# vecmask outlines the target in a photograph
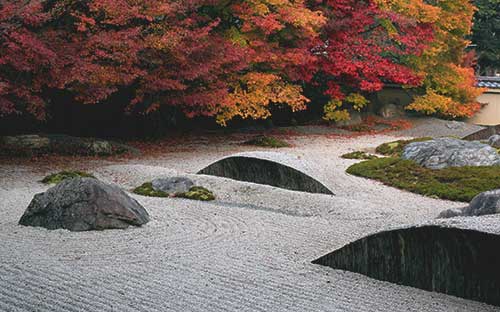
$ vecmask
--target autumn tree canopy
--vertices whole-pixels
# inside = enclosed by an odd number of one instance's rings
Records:
[[[236,116],[244,118],[268,118],[270,104],[285,104],[295,111],[305,109],[309,100],[303,95],[303,85],[320,84],[331,99],[325,108],[327,117],[338,120],[348,118],[348,109],[361,109],[368,103],[364,95],[380,90],[387,82],[421,88],[427,93],[410,108],[462,117],[476,110],[474,82],[469,68],[461,67],[465,36],[470,30],[473,8],[464,0],[435,1],[434,5],[424,3],[420,0],[334,0],[316,1],[294,0],[198,0],[184,1],[162,0],[5,0],[0,3],[0,116],[24,113],[31,114],[41,120],[46,119],[46,107],[52,102],[51,93],[57,90],[68,92],[80,103],[94,104],[105,100],[120,89],[132,90],[133,95],[127,106],[127,112],[148,113],[163,105],[179,107],[188,116],[213,116],[222,125]],[[437,96],[453,102],[434,107],[429,103]]]

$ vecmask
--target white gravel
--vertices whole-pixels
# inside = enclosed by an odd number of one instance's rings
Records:
[[[464,204],[431,199],[384,186],[376,182],[347,175],[344,170],[355,161],[339,158],[344,153],[361,149],[370,149],[394,138],[380,135],[346,139],[318,137],[301,137],[293,140],[294,147],[281,150],[311,164],[312,174],[333,191],[337,196],[302,193],[215,177],[193,175],[213,161],[234,153],[252,150],[227,143],[214,146],[199,145],[188,151],[166,154],[158,158],[97,167],[93,172],[99,179],[117,184],[128,190],[158,176],[186,175],[215,192],[217,200],[209,203],[169,198],[150,198],[133,195],[150,213],[152,221],[143,227],[99,232],[74,232],[17,226],[17,222],[35,193],[45,191],[47,187],[37,182],[43,175],[23,166],[0,165],[0,311],[500,311],[495,307],[450,296],[378,281],[361,275],[313,265],[311,261],[350,242],[383,229],[431,221],[444,209],[460,207]]]

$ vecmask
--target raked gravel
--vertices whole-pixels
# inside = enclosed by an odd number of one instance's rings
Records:
[[[384,229],[433,220],[444,209],[461,207],[465,204],[432,199],[391,188],[376,182],[347,175],[344,170],[356,161],[339,158],[341,154],[361,149],[370,149],[395,137],[380,135],[350,139],[315,137],[300,137],[293,140],[294,147],[279,150],[287,155],[311,163],[312,174],[333,191],[337,196],[302,193],[215,177],[193,175],[199,170],[222,157],[253,149],[229,143],[213,146],[199,145],[187,151],[171,153],[153,159],[131,160],[126,163],[97,166],[92,171],[99,179],[119,185],[127,190],[160,176],[184,175],[215,192],[217,200],[211,203],[169,198],[151,198],[133,195],[150,213],[152,221],[143,227],[99,232],[74,232],[17,226],[17,222],[35,193],[45,191],[48,187],[37,182],[44,176],[24,166],[0,165],[0,311],[306,311],[500,311],[495,307],[450,296],[379,281],[360,275],[311,264],[313,260],[359,238]]]

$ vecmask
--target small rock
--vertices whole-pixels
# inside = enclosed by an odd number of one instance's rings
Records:
[[[416,142],[408,144],[404,149],[402,156],[403,159],[412,160],[425,167],[432,169],[440,169],[450,167],[477,166],[487,166],[500,165],[500,156],[496,150],[490,146],[476,141],[468,141],[449,138],[441,138],[422,142]]]
[[[91,141],[89,144],[89,149],[91,154],[103,156],[108,156],[113,154],[113,148],[111,143],[107,141],[99,140],[94,140],[96,141]]]
[[[463,215],[463,209],[465,208],[459,209],[461,208],[453,208],[441,212],[438,217],[439,218],[451,218],[461,216]]]
[[[463,215],[468,216],[479,216],[500,213],[500,189],[497,189],[479,194],[472,200],[468,207],[464,208]]]
[[[149,222],[149,216],[146,210],[134,199],[130,197],[118,187],[106,184],[98,180],[90,178],[76,178],[65,180],[44,193],[36,194],[18,224],[43,227],[51,230],[61,228],[73,231],[82,231],[126,228],[131,225],[139,226]]]
[[[403,107],[395,104],[384,104],[380,109],[378,113],[384,118],[392,118],[401,117],[405,115],[405,113]]]
[[[496,134],[492,136],[488,139],[488,144],[493,147],[496,148],[500,148],[500,135],[498,134]]]
[[[191,179],[183,177],[172,177],[170,178],[159,178],[152,181],[152,186],[155,191],[161,191],[169,194],[184,193],[188,192],[194,185],[194,183]]]
[[[462,129],[465,127],[465,123],[456,121],[451,121],[446,124],[446,127],[453,130]]]

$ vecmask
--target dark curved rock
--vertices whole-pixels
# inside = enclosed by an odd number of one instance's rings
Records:
[[[149,222],[149,216],[146,210],[134,199],[128,196],[124,191],[119,188],[91,178],[76,178],[65,180],[43,193],[36,194],[19,222],[21,225],[42,227],[53,230],[61,228],[73,231],[80,231],[114,229],[123,229],[131,225],[139,226]]]
[[[500,245],[500,235],[476,230],[445,227],[437,225],[424,226],[383,232],[363,238],[312,262],[337,269],[360,273],[376,279],[394,283],[447,294],[500,306],[500,254],[498,250]]]
[[[333,196],[333,192],[320,182],[299,170],[275,161],[268,159],[250,156],[231,156],[218,161],[199,171],[198,174],[203,174],[229,178],[241,181],[263,184],[291,190],[313,193],[329,194]]]

